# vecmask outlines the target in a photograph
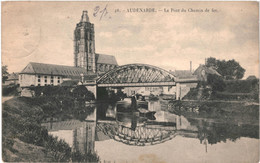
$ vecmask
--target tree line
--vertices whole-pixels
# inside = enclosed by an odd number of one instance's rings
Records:
[[[206,63],[206,67],[210,67],[214,69],[220,74],[221,74],[222,78],[226,80],[235,80],[242,79],[244,77],[245,69],[236,61],[234,59],[230,60],[219,60],[213,57],[209,57],[211,58],[207,58]]]

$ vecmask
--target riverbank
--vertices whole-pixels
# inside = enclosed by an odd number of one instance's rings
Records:
[[[216,101],[220,102],[229,101],[236,102],[234,101],[241,102],[250,102],[259,103],[259,93],[258,89],[246,90],[243,91],[249,91],[247,92],[241,92],[238,88],[237,91],[232,90],[232,92],[228,89],[224,91],[213,91],[212,88],[208,87],[199,87],[197,88],[192,88],[183,98],[183,100],[190,100],[209,101]]]
[[[4,102],[2,106],[2,132],[2,153],[3,161],[12,162],[16,162],[20,161],[27,162],[62,162],[73,161],[77,162],[82,161],[97,162],[99,158],[96,154],[83,154],[78,152],[74,152],[70,146],[62,140],[59,140],[48,134],[47,130],[41,126],[42,121],[50,114],[45,111],[50,111],[43,108],[43,106],[48,106],[55,105],[55,101],[51,101],[51,98],[48,104],[46,101],[29,98],[21,97],[15,97],[11,99]]]
[[[257,105],[259,106],[260,104],[258,102],[243,100],[238,100],[240,101],[236,100],[227,100],[229,101],[225,100],[196,100],[184,99],[180,101],[187,102],[203,102],[214,103],[218,102],[219,103],[238,103],[246,105]]]
[[[167,111],[168,111],[175,114],[182,115],[188,118],[197,119],[214,119],[214,121],[227,122],[231,121],[236,123],[243,124],[258,125],[259,123],[259,105],[257,104],[245,102],[231,101],[222,101],[216,100],[218,101],[204,100],[186,100],[182,101],[171,101],[167,104],[166,102],[164,105],[167,105]]]

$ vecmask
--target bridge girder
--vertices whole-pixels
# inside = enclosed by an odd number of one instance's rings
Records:
[[[144,64],[130,64],[121,66],[109,71],[103,75],[97,80],[97,84],[100,86],[143,86],[147,84],[147,85],[154,86],[158,86],[175,85],[175,83],[176,77],[172,74],[165,70],[155,66]]]

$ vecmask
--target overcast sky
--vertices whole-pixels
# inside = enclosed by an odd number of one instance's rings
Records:
[[[189,61],[192,61],[194,69],[205,62],[205,58],[210,57],[227,60],[234,59],[240,63],[240,65],[246,69],[245,78],[249,75],[254,75],[258,76],[258,59],[259,53],[258,48],[258,2],[252,2],[152,2],[64,2],[2,2],[2,64],[7,65],[9,72],[19,72],[30,62],[40,62],[44,63],[68,65],[73,66],[73,32],[77,23],[80,21],[81,15],[83,10],[88,10],[90,21],[95,24],[96,53],[115,55],[119,65],[134,63],[142,63],[154,65],[169,70],[189,70]],[[149,13],[137,12],[126,12],[131,8],[155,8],[156,12]],[[105,8],[106,4],[108,13],[100,19],[101,13],[94,17],[93,14],[96,6],[100,6],[100,10]],[[171,8],[177,11],[180,8],[179,12],[171,12]],[[202,11],[204,12],[188,12],[192,10]],[[117,8],[122,12],[114,12]],[[169,10],[169,12],[164,12],[164,8]],[[180,11],[185,8],[186,12]],[[216,11],[212,13],[212,8]],[[204,11],[209,8],[209,12]]]

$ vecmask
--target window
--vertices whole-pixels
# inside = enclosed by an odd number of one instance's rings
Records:
[[[51,79],[53,79],[53,76],[51,76]]]
[[[89,46],[89,53],[92,53],[92,43],[90,41]]]
[[[47,79],[45,79],[45,83],[47,83]]]
[[[52,78],[51,83],[53,83],[53,79]]]
[[[40,84],[37,85],[40,86]]]
[[[60,77],[57,78],[60,79]]]
[[[59,83],[60,83],[60,80],[56,81]]]
[[[42,76],[38,75],[38,82],[41,82],[41,77]]]
[[[47,79],[47,76],[45,76],[43,77]]]

